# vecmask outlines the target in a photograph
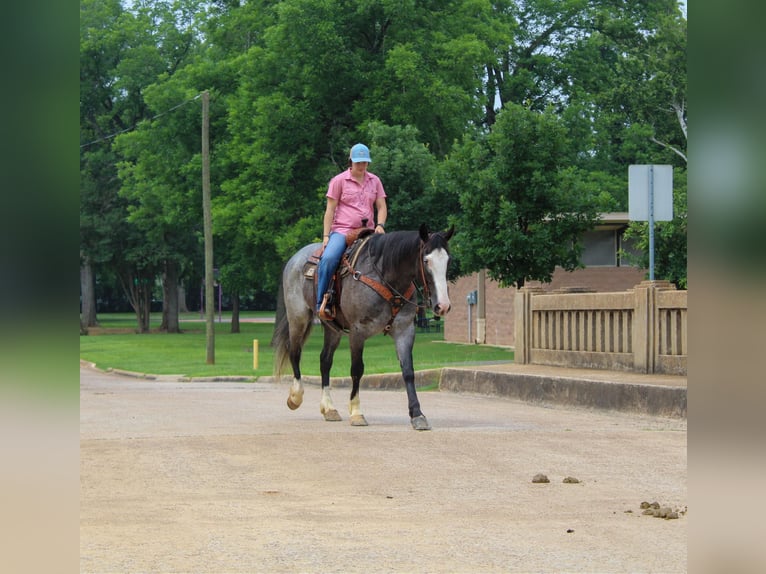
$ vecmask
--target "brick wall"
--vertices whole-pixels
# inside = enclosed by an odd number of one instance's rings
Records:
[[[555,271],[551,283],[546,284],[532,283],[550,291],[566,288],[581,288],[597,292],[618,292],[630,289],[644,281],[646,270],[630,267],[590,267],[569,272],[559,269]],[[515,325],[514,314],[515,288],[500,288],[497,283],[487,278],[485,282],[486,306],[486,337],[483,343],[500,346],[514,346],[514,333]],[[475,342],[478,333],[476,323],[478,306],[474,305],[472,311],[471,340],[469,341],[468,314],[468,305],[466,299],[470,291],[478,290],[478,274],[473,274],[459,279],[449,287],[452,310],[444,319],[445,340],[454,342]]]

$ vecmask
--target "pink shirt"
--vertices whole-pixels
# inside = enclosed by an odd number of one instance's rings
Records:
[[[377,199],[387,197],[384,191],[381,180],[375,175],[369,172],[365,172],[364,184],[360,185],[352,176],[349,168],[336,176],[330,181],[326,196],[338,201],[331,230],[344,234],[362,226],[362,219],[367,219],[367,228],[374,228],[374,206]]]

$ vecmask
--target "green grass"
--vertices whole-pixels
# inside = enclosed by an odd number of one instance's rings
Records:
[[[100,328],[90,330],[90,335],[80,337],[80,358],[96,364],[99,369],[116,368],[135,372],[162,375],[172,374],[193,377],[228,376],[271,376],[273,369],[273,350],[270,345],[274,324],[241,322],[241,334],[231,334],[228,320],[215,323],[215,365],[206,365],[206,337],[205,324],[197,314],[184,315],[181,326],[183,334],[152,333],[139,335],[135,333],[135,318],[129,314],[99,315]],[[443,342],[443,333],[417,333],[413,350],[415,369],[422,370],[478,363],[513,361],[513,351],[504,348]],[[364,356],[366,374],[399,372],[399,366],[392,338],[378,334],[367,341]],[[301,367],[304,375],[319,375],[319,356],[323,339],[321,326],[316,325],[304,349]],[[331,376],[348,376],[350,368],[348,337],[344,337],[336,353]],[[253,369],[253,339],[259,342],[258,369]],[[274,314],[245,313],[241,317],[270,316]],[[159,314],[150,321],[153,329],[159,326]],[[290,372],[288,364],[286,374]]]

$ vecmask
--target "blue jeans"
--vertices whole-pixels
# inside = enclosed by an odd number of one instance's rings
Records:
[[[346,236],[337,232],[332,232],[322,254],[319,265],[318,274],[317,297],[316,309],[318,310],[321,304],[323,297],[327,290],[332,276],[335,271],[346,248]]]

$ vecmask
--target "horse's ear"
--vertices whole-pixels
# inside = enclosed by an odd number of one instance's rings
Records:
[[[449,240],[453,235],[455,231],[454,223],[445,233],[444,236],[445,240],[449,241]]]
[[[419,232],[420,237],[423,242],[427,242],[428,241],[430,236],[430,232],[427,225],[424,223],[420,225]]]

